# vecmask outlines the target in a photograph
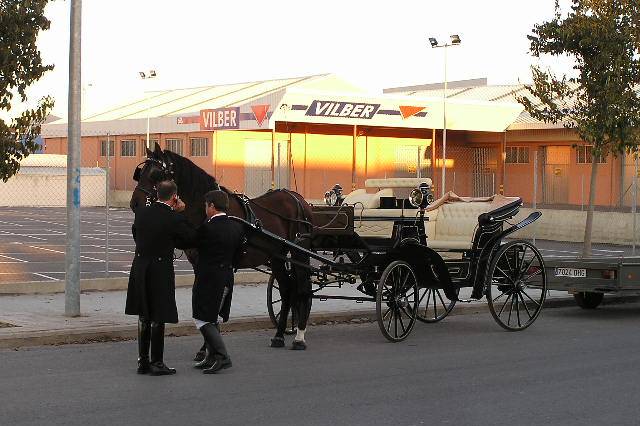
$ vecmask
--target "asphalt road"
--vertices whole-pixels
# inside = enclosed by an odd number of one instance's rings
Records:
[[[640,304],[604,306],[593,312],[572,308],[548,309],[530,329],[516,334],[502,331],[487,314],[451,316],[437,325],[418,324],[409,339],[399,344],[386,343],[375,324],[352,324],[316,327],[307,332],[309,348],[306,352],[267,348],[270,331],[234,333],[225,336],[235,367],[216,376],[205,376],[190,368],[189,358],[201,340],[196,337],[167,339],[167,362],[178,368],[177,376],[163,377],[141,376],[134,374],[136,343],[127,342],[49,347],[0,352],[0,423],[8,425],[100,425],[104,424],[247,425],[475,425],[637,425],[640,418],[640,398],[637,392],[640,379],[640,339],[637,334]]]

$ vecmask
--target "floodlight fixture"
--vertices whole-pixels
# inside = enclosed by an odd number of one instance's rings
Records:
[[[454,34],[450,36],[452,45],[459,45],[461,42],[460,36],[458,34]]]
[[[438,47],[438,43],[437,39],[433,37],[429,37],[429,39],[428,39],[430,43],[432,48]]]

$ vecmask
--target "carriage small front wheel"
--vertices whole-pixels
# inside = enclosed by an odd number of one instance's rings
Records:
[[[509,331],[518,331],[526,329],[536,320],[541,311],[546,297],[547,283],[543,258],[534,245],[526,241],[512,241],[501,246],[496,252],[489,267],[486,294],[490,312],[498,324]]]
[[[273,275],[271,275],[268,282],[267,289],[267,307],[269,316],[275,328],[277,328],[279,319],[281,314],[282,298],[280,292],[280,287],[278,282]],[[285,330],[285,334],[291,335],[296,333],[296,329],[295,325],[297,320],[295,312],[295,309],[292,308],[290,312]]]
[[[398,260],[390,263],[385,269],[378,283],[376,295],[376,309],[378,325],[383,335],[392,342],[398,342],[404,340],[410,333],[415,325],[418,300],[418,285],[416,276],[410,264],[404,261]]]
[[[419,298],[417,310],[417,319],[422,322],[427,323],[435,323],[440,321],[446,317],[453,309],[456,304],[456,300],[449,300],[444,294],[444,289],[426,287],[419,289]],[[459,294],[459,289],[457,291]]]

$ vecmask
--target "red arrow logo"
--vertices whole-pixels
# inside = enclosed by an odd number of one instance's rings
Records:
[[[270,106],[269,104],[265,104],[263,105],[257,105],[251,106],[255,119],[260,127],[262,124],[267,115],[268,109],[269,111]]]
[[[405,119],[415,115],[425,109],[427,107],[421,106],[399,106],[400,112],[402,116],[403,119]]]

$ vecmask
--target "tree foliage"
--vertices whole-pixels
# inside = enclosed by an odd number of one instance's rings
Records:
[[[534,98],[524,96],[518,99],[532,116],[545,122],[562,123],[565,127],[575,129],[582,140],[593,145],[596,152],[602,155],[612,152],[616,154],[635,149],[638,142],[638,121],[640,117],[640,100],[637,91],[640,80],[640,25],[640,8],[635,1],[613,0],[572,0],[571,10],[564,17],[557,3],[554,19],[535,26],[532,35],[528,35],[531,53],[536,57],[547,54],[554,56],[569,56],[575,60],[576,77],[557,76],[550,70],[544,70],[537,66],[532,67],[533,85],[527,88]]]
[[[0,179],[5,181],[19,170],[20,160],[35,151],[38,147],[35,141],[40,132],[40,128],[53,105],[53,99],[48,96],[39,100],[37,107],[22,112],[15,117],[10,114],[12,101],[27,102],[27,88],[42,77],[45,72],[53,69],[53,65],[43,64],[39,49],[36,44],[38,33],[49,28],[50,22],[44,15],[44,9],[49,0],[0,0],[0,111],[7,112],[8,120],[0,119]]]
[[[597,171],[597,159],[609,153],[616,155],[626,152],[637,152],[640,138],[640,98],[637,93],[640,86],[640,6],[637,0],[571,0],[569,10],[565,13],[556,0],[555,11],[552,19],[535,26],[529,36],[531,54],[535,57],[550,55],[554,57],[568,57],[574,60],[575,76],[557,75],[551,70],[532,65],[533,85],[527,87],[530,96],[523,96],[517,99],[533,117],[545,122],[562,123],[564,127],[574,129],[583,141],[593,146],[592,171],[585,239],[584,255],[591,255],[591,231],[595,198],[595,187]]]

